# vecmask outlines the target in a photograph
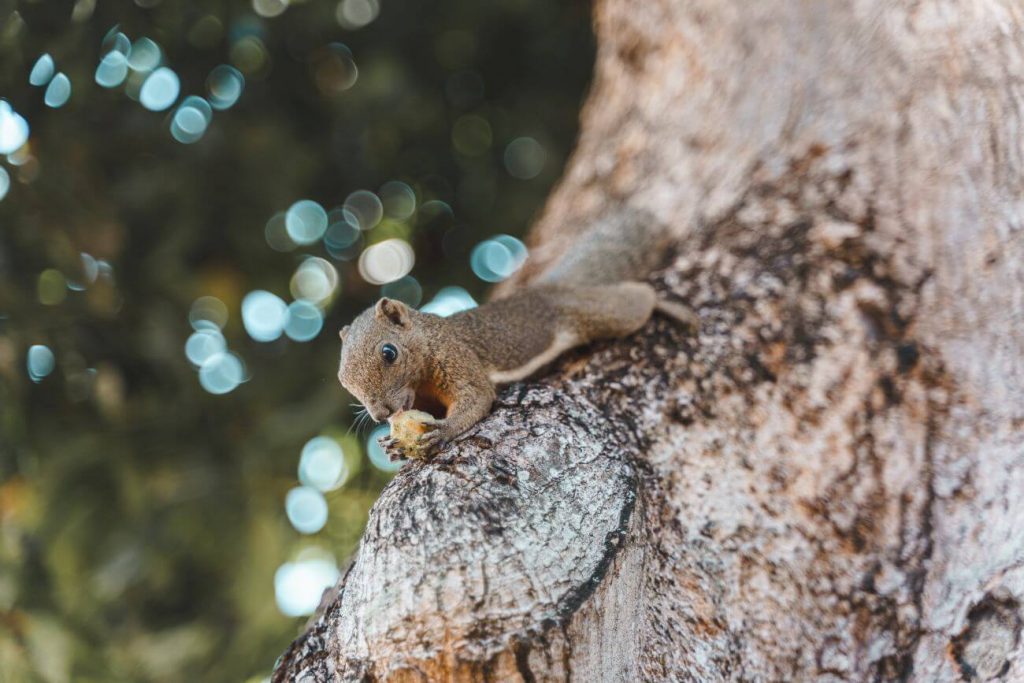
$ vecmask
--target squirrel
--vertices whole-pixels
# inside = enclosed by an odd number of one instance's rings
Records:
[[[446,317],[420,312],[395,299],[382,298],[340,331],[342,347],[338,377],[342,385],[361,402],[372,419],[379,423],[405,410],[416,408],[442,417],[429,421],[417,444],[417,452],[432,454],[487,416],[496,397],[496,387],[527,378],[568,350],[601,339],[624,337],[640,329],[657,310],[692,328],[696,317],[686,306],[662,300],[649,283],[627,279],[609,284],[594,284],[609,276],[618,277],[638,268],[636,244],[647,244],[647,259],[663,255],[651,239],[610,239],[609,230],[596,229],[584,234],[583,243],[591,246],[578,249],[530,285],[478,306]],[[394,438],[382,437],[379,443],[394,460],[405,456],[402,448]],[[621,234],[621,220],[607,223]]]

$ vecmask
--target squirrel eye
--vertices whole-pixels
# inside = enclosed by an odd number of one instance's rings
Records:
[[[393,344],[387,343],[381,347],[381,353],[384,360],[388,365],[392,363],[398,358],[398,349]]]

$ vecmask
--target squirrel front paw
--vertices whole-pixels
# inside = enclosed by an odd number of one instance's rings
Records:
[[[391,434],[378,438],[378,443],[391,461],[410,459],[425,459],[439,451],[448,441],[448,425],[446,420],[434,418],[428,414],[409,411],[400,414],[391,420]]]
[[[385,435],[378,438],[378,443],[391,462],[395,462],[407,459],[406,454],[399,440],[389,435]]]
[[[432,429],[420,435],[417,440],[417,448],[426,455],[433,455],[444,447],[448,440],[445,436],[444,421],[440,420],[430,425]]]

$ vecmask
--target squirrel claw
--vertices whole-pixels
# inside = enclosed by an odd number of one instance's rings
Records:
[[[420,435],[417,442],[420,447],[429,452],[435,452],[441,448],[445,443],[442,431],[438,429],[438,425],[435,424],[433,430]]]
[[[384,451],[391,462],[395,462],[407,459],[404,450],[398,445],[398,440],[389,436],[382,436],[378,438],[378,443]]]

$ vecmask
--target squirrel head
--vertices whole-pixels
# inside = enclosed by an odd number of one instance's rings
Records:
[[[415,320],[420,314],[399,301],[382,297],[375,305],[358,316],[352,323],[341,330],[342,349],[338,378],[342,385],[365,406],[371,417],[378,423],[398,412],[412,408],[425,361],[422,357],[424,345],[417,343],[420,332]]]

